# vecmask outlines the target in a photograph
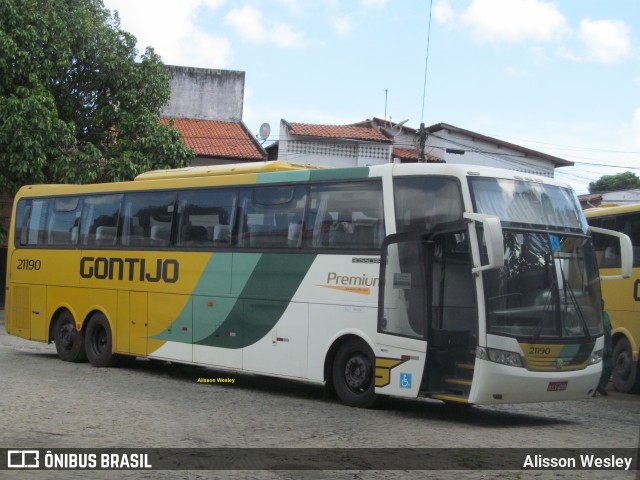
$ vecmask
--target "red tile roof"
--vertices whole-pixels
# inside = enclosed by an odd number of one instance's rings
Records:
[[[234,159],[261,160],[266,159],[266,153],[254,139],[250,133],[241,123],[178,118],[169,119],[163,116],[162,121],[165,125],[172,121],[181,134],[186,146],[193,149],[198,156],[233,158]]]
[[[362,140],[386,143],[392,143],[392,140],[388,138],[376,130],[370,128],[345,125],[322,125],[314,124],[292,123],[285,122],[291,135],[330,138],[338,138],[345,139]]]
[[[392,157],[396,157],[408,161],[413,161],[417,162],[419,159],[418,151],[414,149],[394,147]],[[427,163],[444,163],[446,161],[431,154],[426,153],[425,158]]]

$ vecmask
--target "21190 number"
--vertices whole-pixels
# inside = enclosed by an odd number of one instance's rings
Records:
[[[18,263],[17,268],[19,270],[40,270],[42,264],[41,260],[33,259],[18,259]]]

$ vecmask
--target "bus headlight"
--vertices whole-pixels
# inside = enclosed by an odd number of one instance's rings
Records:
[[[521,355],[515,352],[513,352],[483,347],[477,347],[476,351],[476,355],[478,358],[510,366],[523,368],[524,364]]]
[[[603,355],[603,350],[601,349],[596,351],[595,351],[590,355],[588,363],[589,365],[593,365],[598,363],[602,361]]]

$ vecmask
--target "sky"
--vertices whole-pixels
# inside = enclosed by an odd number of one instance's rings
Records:
[[[374,117],[403,121],[412,128],[444,122],[575,162],[575,166],[556,169],[556,178],[569,182],[578,194],[588,193],[588,183],[606,175],[630,171],[640,176],[640,14],[635,0],[138,0],[103,0],[106,8],[119,12],[122,28],[136,36],[140,53],[150,45],[166,64],[246,72],[243,122],[257,135],[261,124],[268,121],[272,131],[267,143],[278,139],[280,121],[346,125]]]

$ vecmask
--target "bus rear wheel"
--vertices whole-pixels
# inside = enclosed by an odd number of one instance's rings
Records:
[[[638,371],[638,362],[633,362],[633,356],[631,347],[628,339],[623,337],[618,340],[615,344],[612,355],[613,367],[613,379],[616,389],[621,392],[626,393],[637,391],[640,386]]]
[[[361,340],[349,340],[338,349],[334,359],[332,371],[332,378],[335,392],[343,403],[350,406],[366,408],[372,406],[376,400],[375,387],[375,359],[373,353],[367,344]]]
[[[81,362],[86,361],[85,347],[82,333],[77,330],[75,320],[72,314],[68,310],[64,310],[57,318],[54,331],[54,342],[58,355],[63,361],[74,362]]]
[[[96,367],[115,367],[119,362],[120,356],[113,353],[113,344],[111,328],[107,319],[102,313],[96,313],[90,319],[86,330],[85,343],[86,355],[92,365]]]

